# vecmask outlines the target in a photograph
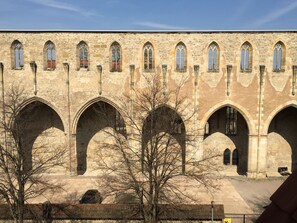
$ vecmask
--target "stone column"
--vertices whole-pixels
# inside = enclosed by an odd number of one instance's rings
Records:
[[[249,144],[248,153],[248,165],[247,176],[251,178],[256,178],[257,176],[257,163],[258,157],[257,159],[258,141],[258,135],[256,134],[250,134],[249,137],[249,141],[248,146]]]
[[[258,164],[257,177],[262,178],[262,177],[266,177],[267,161],[267,135],[261,135],[259,140],[258,155]]]

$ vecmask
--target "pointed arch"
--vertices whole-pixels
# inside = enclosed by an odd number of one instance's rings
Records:
[[[149,72],[153,71],[155,66],[155,62],[154,51],[153,45],[149,42],[148,42],[144,44],[143,49],[143,67],[144,71]]]
[[[244,118],[247,124],[249,134],[253,134],[254,132],[256,135],[256,130],[254,126],[252,124],[252,117],[246,109],[242,106],[238,104],[228,100],[229,101],[224,101],[214,106],[206,112],[204,116],[201,120],[199,129],[204,129],[206,124],[206,123],[212,114],[213,114],[220,109],[224,107],[231,107],[238,111]]]
[[[87,174],[94,174],[96,159],[95,155],[98,151],[98,145],[100,148],[105,145],[99,143],[107,139],[115,139],[108,134],[106,134],[107,129],[112,129],[117,131],[125,140],[126,136],[127,138],[125,121],[118,110],[110,103],[106,99],[100,98],[101,100],[97,98],[85,104],[81,110],[79,111],[79,115],[76,115],[76,127],[75,131],[76,137],[77,173],[80,175]],[[102,138],[103,134],[106,136]]]
[[[12,58],[11,56],[12,65],[12,69],[23,69],[24,65],[24,54],[23,45],[20,41],[16,40],[12,42],[11,47],[11,52]]]
[[[122,52],[121,45],[117,42],[116,41],[112,43],[110,47],[110,71],[113,72],[121,72],[122,70]]]
[[[218,72],[219,70],[220,51],[220,50],[219,46],[214,40],[208,47],[208,70],[212,72]]]
[[[17,114],[27,106],[35,102],[39,102],[49,107],[50,108],[57,114],[61,121],[63,125],[63,129],[65,129],[65,126],[67,126],[65,122],[62,114],[55,105],[44,99],[36,96],[31,98],[30,98],[26,100],[19,106],[17,110]]]
[[[274,46],[273,51],[273,71],[276,72],[283,72],[285,69],[285,65],[286,49],[285,45],[282,41],[278,41]]]
[[[44,70],[49,70],[49,71],[57,69],[56,68],[56,51],[55,44],[51,41],[50,40],[45,43],[43,52],[44,56]]]
[[[76,134],[77,129],[77,125],[80,118],[83,112],[89,107],[93,104],[101,101],[106,103],[110,105],[118,111],[120,116],[123,117],[124,117],[124,115],[121,109],[117,104],[113,102],[109,99],[105,97],[96,97],[92,99],[91,99],[84,104],[78,109],[74,118],[72,122],[72,134]]]
[[[231,159],[231,153],[230,148],[229,150],[228,148],[224,150],[223,155],[223,164],[226,165],[230,165]]]
[[[179,42],[176,46],[175,51],[175,57],[176,71],[179,72],[186,72],[187,68],[187,51],[186,46],[183,42]]]
[[[86,42],[81,40],[77,46],[77,65],[78,69],[84,68],[82,69],[88,69],[89,67],[89,48]]]
[[[186,130],[185,125],[181,117],[177,112],[177,111],[166,105],[162,105],[157,108],[148,115],[145,120],[142,127],[142,160],[147,156],[144,155],[146,150],[149,153],[146,149],[149,143],[152,143],[149,145],[153,146],[152,144],[156,144],[155,146],[160,146],[158,141],[161,141],[164,136],[168,136],[175,139],[180,148],[178,158],[180,156],[181,166],[180,172],[185,173],[186,141]]]
[[[28,100],[21,104],[19,108],[15,117],[15,122],[13,121],[13,125],[17,124],[16,135],[21,143],[22,147],[20,148],[25,151],[24,160],[24,167],[25,171],[30,170],[35,161],[43,158],[39,155],[46,151],[63,150],[65,149],[65,143],[66,141],[64,124],[59,114],[52,108],[50,104],[43,99],[35,97]],[[64,173],[66,169],[62,168],[63,169],[57,168]]]
[[[290,100],[292,101],[289,101],[280,105],[273,110],[268,116],[265,122],[264,123],[263,130],[263,134],[268,134],[268,132],[269,126],[274,117],[281,111],[289,107],[292,107],[297,108],[297,102],[294,100]]]
[[[239,161],[239,156],[238,149],[234,149],[232,153],[232,165],[238,165]]]
[[[252,71],[252,67],[253,51],[252,45],[247,41],[242,44],[240,52],[241,54],[240,64],[240,68],[241,72],[250,72]]]

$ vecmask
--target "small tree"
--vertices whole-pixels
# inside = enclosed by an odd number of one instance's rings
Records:
[[[24,215],[26,211],[26,204],[28,200],[40,196],[49,190],[58,188],[58,185],[51,183],[43,177],[43,174],[58,166],[63,164],[62,160],[66,152],[65,147],[56,148],[50,147],[45,142],[32,146],[37,137],[30,137],[30,133],[33,131],[36,120],[34,120],[38,111],[38,103],[34,104],[24,111],[20,111],[20,108],[26,100],[24,90],[14,87],[6,95],[5,100],[2,101],[3,116],[0,121],[0,128],[2,140],[0,146],[0,195],[6,202],[9,206],[11,214],[15,222],[22,223],[24,220]],[[52,134],[48,130],[46,134]]]
[[[183,82],[172,91],[165,90],[164,86],[160,83],[159,76],[157,75],[152,77],[144,78],[145,82],[142,89],[134,89],[130,94],[125,96],[125,101],[122,105],[123,112],[122,116],[113,128],[106,128],[105,131],[107,137],[106,141],[98,145],[98,168],[104,173],[100,179],[101,186],[107,189],[106,194],[127,194],[135,198],[134,202],[138,202],[141,213],[145,222],[152,223],[157,222],[160,214],[159,204],[175,204],[184,201],[184,199],[189,197],[183,190],[178,187],[176,180],[187,178],[195,181],[209,189],[216,187],[213,183],[213,178],[208,176],[212,173],[217,172],[217,166],[214,159],[220,155],[214,151],[207,154],[199,155],[195,146],[195,134],[189,129],[185,130],[185,123],[191,122],[195,117],[195,111],[191,112],[188,110],[189,104],[186,99],[181,97],[181,91],[182,87],[185,82]],[[194,148],[192,151],[185,151],[186,146]],[[106,113],[103,108],[101,114],[103,117]]]

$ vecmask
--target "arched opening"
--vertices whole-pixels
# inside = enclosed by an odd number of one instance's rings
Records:
[[[103,140],[108,140],[108,129],[113,129],[117,131],[126,137],[126,129],[124,121],[117,109],[108,103],[103,101],[99,101],[94,103],[87,108],[82,114],[79,119],[77,125],[77,133],[76,131],[77,142],[76,146],[77,150],[77,172],[80,176],[86,173],[87,170],[89,174],[96,169],[96,155],[97,157],[96,151],[98,151],[98,147]]]
[[[297,169],[297,138],[296,134],[297,130],[297,109],[293,107],[287,107],[276,114],[272,120],[269,126],[267,140],[267,172],[271,174],[276,174],[279,167],[287,167],[289,171],[293,171],[293,170]]]
[[[238,165],[239,161],[239,158],[238,151],[236,148],[232,153],[232,165]]]
[[[246,174],[247,170],[248,160],[248,138],[249,132],[247,123],[243,116],[234,107],[226,106],[213,113],[207,121],[208,131],[209,132],[205,132],[203,146],[204,150],[210,150],[216,151],[222,154],[225,166],[225,153],[228,154],[224,149],[228,148],[230,152],[230,157],[232,151],[232,158],[229,157],[228,166],[232,160],[232,165],[225,167],[227,173],[234,174]],[[231,167],[234,165],[236,168]]]
[[[172,159],[172,164],[180,165],[179,171],[185,172],[185,160],[186,152],[185,150],[186,132],[184,123],[182,119],[176,111],[166,106],[162,106],[149,114],[144,123],[142,133],[142,157],[143,161],[149,159],[150,154],[154,148],[163,148],[166,154],[162,153],[162,157],[172,157],[173,153],[175,156],[173,161]],[[162,162],[165,160],[159,160]]]
[[[53,157],[60,152],[57,151],[66,151],[64,128],[62,121],[58,114],[50,107],[43,103],[38,101],[34,101],[27,105],[19,112],[14,121],[14,129],[18,129],[17,130],[16,136],[21,140],[22,146],[25,152],[24,159],[24,169],[29,170],[33,168],[35,164],[38,165],[37,162],[41,162],[43,158],[44,159],[49,159],[49,155]],[[57,166],[50,170],[49,169],[50,173],[59,174],[65,174],[65,167],[61,166]],[[65,156],[60,159],[66,159],[66,154],[66,153],[60,154]],[[67,160],[65,160],[62,162],[66,165]]]
[[[228,148],[224,151],[223,156],[223,164],[226,165],[230,165],[230,161],[231,153],[229,149]]]

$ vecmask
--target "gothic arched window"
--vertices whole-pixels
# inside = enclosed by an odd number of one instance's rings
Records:
[[[246,42],[242,45],[241,50],[241,57],[240,68],[242,72],[248,72],[252,70],[252,49],[251,45],[247,42]]]
[[[78,60],[79,62],[78,67],[79,65],[78,69],[83,68],[87,69],[89,66],[89,62],[88,58],[89,58],[88,52],[88,48],[87,44],[83,41],[81,41],[78,45]]]
[[[239,156],[238,151],[236,148],[232,153],[232,165],[238,165],[239,161]]]
[[[208,49],[208,70],[211,71],[218,71],[219,69],[219,48],[218,46],[215,42],[211,44]]]
[[[230,165],[230,159],[231,153],[229,149],[228,148],[226,149],[225,150],[223,154],[223,164],[226,165]]]
[[[44,48],[45,60],[45,65],[44,63],[45,70],[55,70],[56,66],[56,53],[55,46],[51,41],[47,41]]]
[[[186,48],[184,44],[183,43],[179,43],[176,47],[176,71],[183,72],[187,71],[186,70]]]
[[[111,63],[110,68],[111,66],[111,72],[120,72],[122,67],[121,62],[122,64],[122,58],[121,47],[119,43],[115,42],[111,45],[110,53],[111,55]]]
[[[152,71],[154,68],[154,53],[152,45],[150,43],[146,43],[148,44],[145,44],[143,51],[144,66],[144,70],[147,71]]]
[[[11,46],[13,58],[12,59],[12,68],[15,69],[22,69],[24,65],[23,47],[23,45],[18,41],[14,41],[12,44],[12,48]]]
[[[273,71],[278,72],[282,71],[284,70],[285,62],[285,47],[283,43],[282,42],[278,42],[274,47],[273,62]]]

